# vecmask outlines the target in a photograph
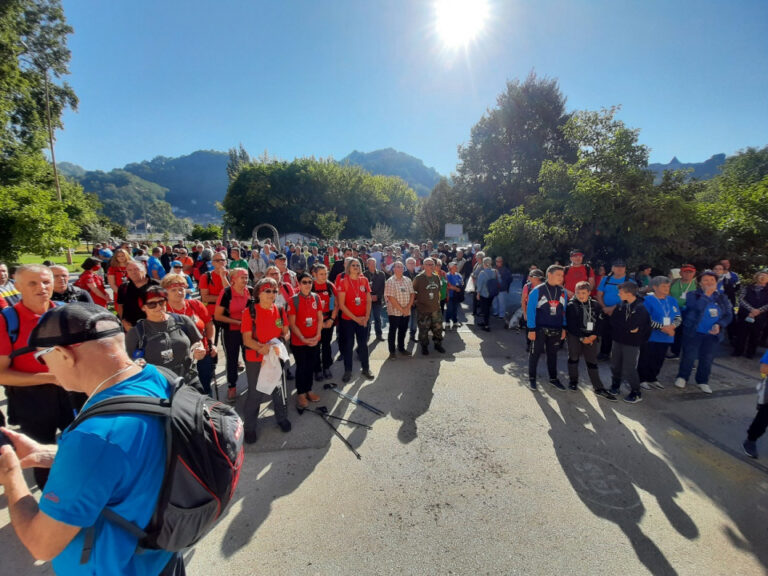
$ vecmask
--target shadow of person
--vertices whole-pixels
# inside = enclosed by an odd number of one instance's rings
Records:
[[[646,512],[637,489],[642,489],[654,496],[669,522],[683,537],[690,539],[696,538],[699,532],[692,519],[674,500],[683,489],[675,474],[661,458],[650,452],[640,439],[623,425],[613,412],[602,415],[582,396],[571,395],[556,397],[551,401],[543,394],[536,392],[535,397],[550,426],[549,433],[560,464],[573,488],[592,513],[615,523],[625,534],[639,559],[652,574],[675,575],[676,571],[653,540],[644,533],[639,524]],[[555,402],[559,410],[555,410],[550,402]]]

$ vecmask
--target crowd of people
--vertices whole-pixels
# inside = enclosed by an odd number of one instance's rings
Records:
[[[114,318],[118,329],[104,329],[131,362],[118,362],[129,376],[115,380],[110,386],[136,375],[131,367],[151,365],[169,369],[207,394],[218,397],[217,364],[225,363],[226,401],[236,403],[241,396],[245,443],[258,442],[258,417],[263,402],[272,402],[276,424],[285,433],[292,429],[287,405],[292,400],[301,411],[320,399],[312,387],[334,376],[334,343],[342,365],[341,382],[348,383],[354,378],[375,379],[369,356],[369,341],[387,341],[389,362],[407,356],[406,339],[417,344],[417,353],[445,355],[444,332],[459,328],[470,310],[477,328],[489,332],[493,325],[519,329],[526,336],[529,387],[536,391],[539,359],[545,355],[549,385],[558,390],[579,391],[579,364],[583,357],[590,385],[599,399],[616,402],[626,385],[625,403],[641,402],[645,390],[687,386],[692,375],[701,393],[712,393],[709,381],[713,361],[722,341],[729,339],[733,355],[752,359],[768,337],[768,269],[742,283],[725,259],[702,271],[688,263],[661,275],[645,264],[629,275],[625,261],[614,259],[609,267],[588,263],[580,250],[571,251],[568,265],[531,266],[521,285],[520,308],[512,294],[516,279],[501,256],[487,256],[477,244],[464,247],[444,242],[396,243],[317,241],[274,246],[269,240],[249,245],[235,241],[150,246],[132,242],[96,245],[73,283],[66,267],[49,263],[19,266],[11,280],[7,265],[0,263],[0,383],[6,387],[9,419],[35,447],[55,444],[57,432],[65,430],[79,411],[117,371],[97,386],[62,388],[59,373],[47,364],[55,348],[31,347],[29,337],[48,310],[76,302],[94,304]],[[761,408],[742,447],[749,456],[757,458],[756,440],[768,427],[768,408]],[[45,491],[51,466],[33,458],[36,484]],[[664,383],[659,375],[664,362],[678,360],[675,381]],[[567,347],[568,385],[558,377],[557,356]],[[610,360],[610,383],[603,383],[597,363]],[[768,354],[762,358],[762,372],[768,375]],[[248,387],[237,389],[242,371]],[[287,381],[295,381],[295,394],[291,394]]]

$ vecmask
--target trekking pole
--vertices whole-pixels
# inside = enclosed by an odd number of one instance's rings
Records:
[[[328,409],[324,406],[321,406],[316,410],[308,407],[303,409],[298,409],[299,414],[301,414],[306,410],[315,413],[324,417],[334,419],[341,422],[358,426],[363,427],[369,430],[372,430],[372,426],[364,423],[339,417],[328,413]]]
[[[332,383],[326,383],[323,387],[327,389],[331,390],[341,397],[351,402],[372,412],[377,415],[381,416],[385,416],[385,413],[379,409],[363,401],[358,398],[345,393],[338,390],[336,384]]]
[[[316,414],[332,429],[334,433],[348,448],[360,461],[361,456],[351,444],[337,429],[327,418],[328,415],[312,409],[306,409],[311,412]],[[304,411],[302,410],[300,413]]]

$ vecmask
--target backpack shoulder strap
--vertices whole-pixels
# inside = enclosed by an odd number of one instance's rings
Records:
[[[19,330],[19,316],[14,306],[8,306],[0,311],[5,321],[7,330],[11,344],[14,344],[18,338]]]
[[[144,319],[139,319],[135,326],[137,333],[138,338],[137,341],[137,350],[144,351],[145,345],[146,335],[144,323]]]
[[[293,307],[295,312],[298,313],[299,305],[299,294],[294,294],[292,298]]]

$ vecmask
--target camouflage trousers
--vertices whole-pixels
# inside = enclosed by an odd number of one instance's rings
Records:
[[[443,338],[443,318],[440,309],[429,313],[418,312],[418,316],[417,323],[419,331],[418,336],[418,340],[421,345],[427,346],[429,341],[429,332],[431,329],[433,336],[433,341],[437,344],[441,343]]]

